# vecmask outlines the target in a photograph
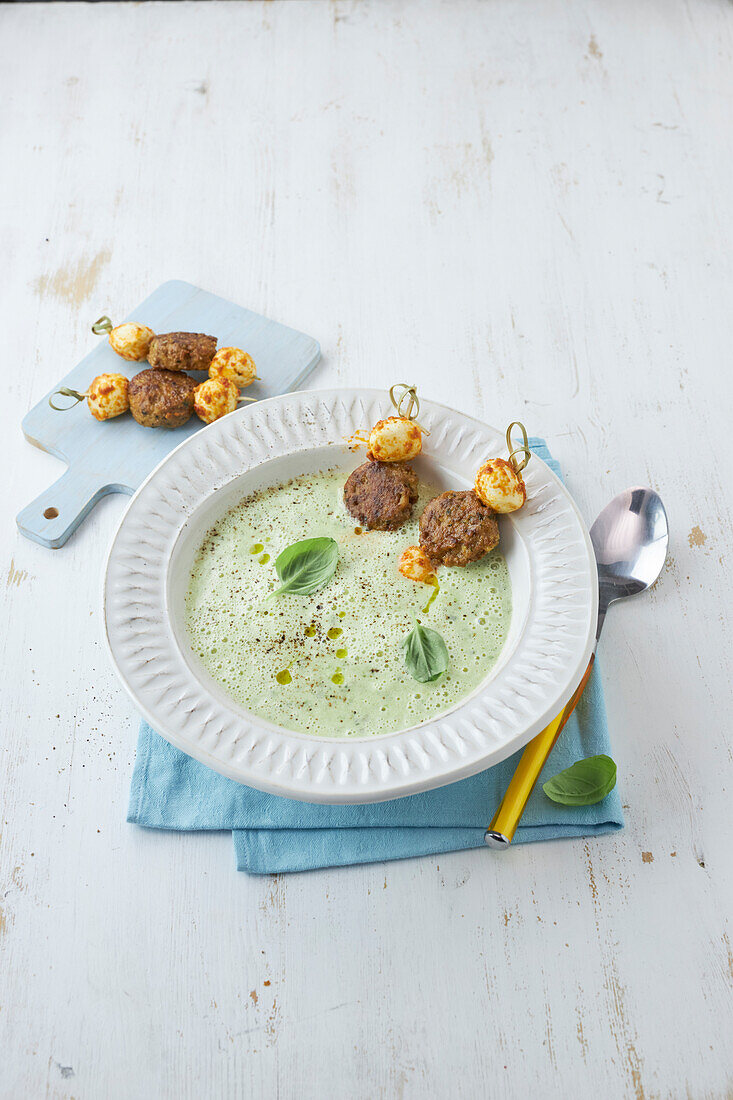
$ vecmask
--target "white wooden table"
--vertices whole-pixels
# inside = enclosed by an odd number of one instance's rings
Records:
[[[430,1097],[725,1097],[733,1084],[731,901],[731,325],[733,9],[722,0],[493,0],[486,2],[35,4],[0,7],[1,206],[4,489],[2,495],[2,837],[0,841],[0,1093],[7,1098]],[[267,879],[235,874],[230,836],[146,833],[124,823],[137,720],[109,667],[100,641],[99,566],[125,499],[107,498],[63,551],[48,552],[17,535],[13,515],[58,474],[58,463],[23,442],[20,417],[90,346],[89,322],[104,311],[121,315],[169,277],[185,278],[317,336],[325,353],[313,385],[417,380],[425,393],[501,425],[518,416],[549,441],[588,520],[621,487],[646,482],[662,492],[672,524],[671,560],[655,592],[610,614],[602,644],[607,701],[629,827],[618,836]]]

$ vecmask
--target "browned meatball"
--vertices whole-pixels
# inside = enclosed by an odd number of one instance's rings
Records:
[[[185,424],[193,413],[195,381],[187,375],[177,371],[150,368],[142,371],[130,380],[128,390],[130,410],[134,418],[142,425],[152,427],[174,428]]]
[[[177,371],[207,371],[216,351],[217,338],[206,334],[180,332],[155,335],[151,341],[147,357],[151,367],[161,368]]]
[[[365,527],[378,530],[396,530],[409,518],[418,495],[417,489],[418,479],[411,467],[400,463],[385,463],[369,460],[352,472],[344,486],[344,501],[350,513]]]
[[[485,505],[473,490],[463,491],[446,491],[428,503],[420,517],[420,545],[434,565],[463,566],[482,557],[497,545],[499,540],[498,525],[493,510]]]

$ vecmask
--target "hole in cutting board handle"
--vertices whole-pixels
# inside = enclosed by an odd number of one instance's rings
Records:
[[[58,517],[59,513],[57,508],[53,507],[49,507],[44,510],[43,517],[50,520]]]

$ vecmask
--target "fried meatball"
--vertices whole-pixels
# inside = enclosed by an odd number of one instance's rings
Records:
[[[177,371],[150,368],[142,371],[129,382],[128,393],[131,414],[140,424],[150,427],[174,428],[185,424],[192,414],[194,407],[194,393],[197,383],[187,375]]]
[[[428,503],[420,517],[420,545],[433,565],[462,566],[479,559],[498,544],[499,538],[498,524],[493,510],[485,505],[473,490],[463,491],[446,491]]]
[[[216,351],[217,337],[197,333],[173,332],[154,336],[151,341],[148,352],[148,361],[152,367],[178,371],[207,371]]]
[[[344,489],[344,501],[350,513],[366,528],[380,530],[396,530],[409,518],[418,495],[417,489],[418,481],[417,476],[409,466],[393,463],[385,463],[369,460],[354,470],[347,480]]]

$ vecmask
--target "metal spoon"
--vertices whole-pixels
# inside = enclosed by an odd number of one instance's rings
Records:
[[[504,849],[510,845],[531,792],[550,753],[583,692],[593,666],[596,649],[608,608],[616,600],[639,594],[653,585],[661,573],[667,554],[669,535],[667,516],[661,498],[652,489],[636,487],[625,490],[613,499],[598,516],[590,531],[598,569],[599,603],[595,646],[587,669],[577,689],[559,716],[527,745],[498,810],[485,834],[486,845]]]

